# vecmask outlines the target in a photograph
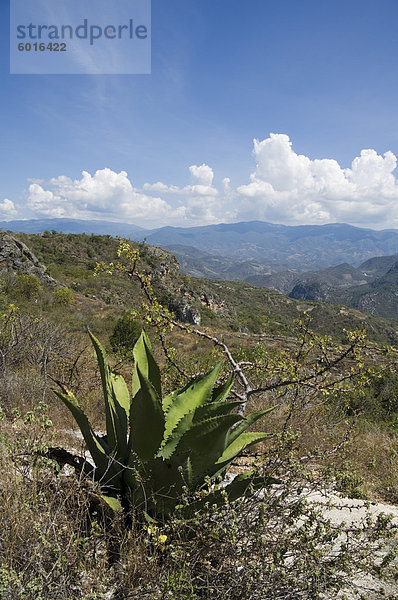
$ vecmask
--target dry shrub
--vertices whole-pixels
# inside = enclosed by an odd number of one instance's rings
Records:
[[[0,596],[6,600],[160,600],[168,598],[175,600],[274,600],[295,598],[314,600],[345,586],[352,574],[364,569],[371,571],[374,549],[388,534],[389,524],[382,521],[342,536],[342,529],[329,523],[314,506],[305,504],[307,492],[326,484],[323,475],[314,480],[307,466],[301,464],[293,450],[297,438],[289,434],[279,443],[277,439],[259,464],[267,464],[267,473],[281,478],[281,482],[246,500],[207,509],[186,519],[180,511],[166,522],[146,522],[139,510],[126,516],[110,514],[100,500],[98,488],[90,482],[58,468],[56,463],[43,457],[49,444],[54,444],[51,423],[48,419],[45,406],[39,406],[37,410],[0,421]],[[181,497],[182,506],[189,505],[191,498]],[[200,492],[205,497],[209,490]]]
[[[370,499],[398,504],[398,433],[368,422],[361,421],[355,436],[350,439],[346,449],[346,460],[354,471],[365,481],[367,494]]]
[[[94,592],[104,591],[103,571],[110,560],[105,550],[111,547],[113,529],[106,530],[106,516],[101,510],[99,501],[95,502],[98,492],[86,482],[57,473],[58,467],[54,462],[41,457],[51,439],[51,425],[42,409],[10,420],[1,420],[0,471],[0,595],[3,600],[40,600],[95,597]]]

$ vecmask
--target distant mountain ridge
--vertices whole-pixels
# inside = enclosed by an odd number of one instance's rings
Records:
[[[42,219],[18,220],[0,222],[0,229],[7,231],[27,233],[42,233],[46,230],[50,231],[54,230],[61,233],[72,233],[76,234],[85,233],[89,235],[92,233],[98,235],[107,235],[125,237],[129,237],[133,235],[142,235],[137,233],[146,231],[142,228],[136,225],[119,222],[111,222],[99,220],[89,220],[58,218],[44,218]]]
[[[344,263],[318,271],[312,271],[300,273],[292,271],[283,271],[268,275],[263,275],[247,276],[246,281],[262,287],[279,291],[285,295],[289,295],[295,285],[307,282],[318,283],[340,288],[348,288],[356,285],[360,286],[371,282],[375,279],[385,274],[393,265],[398,259],[398,254],[395,255],[374,257],[366,261],[357,267]]]
[[[347,263],[356,267],[371,257],[398,254],[398,230],[387,230],[377,231],[341,224],[288,226],[256,221],[182,228],[169,226],[150,230],[146,230],[131,224],[100,221],[85,221],[74,219],[38,219],[34,220],[0,222],[0,228],[17,232],[40,233],[47,229],[67,233],[107,234],[113,236],[128,237],[138,242],[146,239],[148,243],[172,250],[178,257],[184,271],[188,274],[223,279],[246,279],[253,276],[265,276],[282,271],[307,272]]]
[[[166,227],[147,233],[147,243],[163,246],[177,245],[184,246],[191,246],[223,259],[248,260],[257,262],[261,274],[290,269],[300,272],[322,268],[348,262],[355,266],[376,255],[389,255],[398,253],[398,230],[389,230],[377,231],[355,227],[345,224],[289,226],[254,221],[238,223],[185,228]]]

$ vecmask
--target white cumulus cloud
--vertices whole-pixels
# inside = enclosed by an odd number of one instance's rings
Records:
[[[213,169],[209,165],[203,164],[199,166],[195,165],[190,166],[189,169],[194,184],[206,186],[212,186],[214,175]]]
[[[181,189],[177,186],[170,186],[166,184],[159,181],[153,184],[147,183],[146,182],[143,186],[143,190],[151,192],[160,193],[179,193]]]
[[[82,178],[73,180],[66,176],[60,176],[52,179],[46,184],[33,183],[29,186],[28,207],[39,214],[54,217],[94,218],[116,220],[126,219],[135,220],[155,220],[161,218],[171,211],[171,207],[163,199],[141,193],[134,188],[125,171],[117,173],[106,167],[92,175],[86,171],[82,171]]]
[[[116,172],[108,168],[96,171],[93,175],[84,170],[79,180],[60,175],[48,181],[30,180],[27,206],[36,214],[55,217],[71,217],[89,219],[125,220],[149,227],[167,225],[200,225],[212,223],[257,219],[289,224],[321,224],[331,222],[343,222],[377,229],[386,228],[398,228],[398,183],[396,175],[397,158],[390,150],[380,155],[373,149],[364,149],[353,159],[350,168],[343,168],[336,160],[329,158],[312,159],[296,153],[288,135],[272,133],[266,139],[253,141],[254,169],[247,181],[234,186],[229,177],[224,177],[218,184],[212,167],[205,163],[188,166],[186,185],[167,184],[161,181],[145,183],[140,190],[134,186],[125,171]],[[16,208],[9,199],[0,204],[0,214],[5,218],[15,216]]]
[[[238,215],[253,218],[261,218],[266,220],[293,224],[310,223],[321,223],[343,221],[354,224],[372,227],[398,227],[398,186],[396,177],[393,173],[397,165],[397,160],[393,153],[389,151],[382,156],[372,149],[363,150],[352,162],[351,168],[343,169],[335,159],[311,159],[294,151],[289,137],[284,134],[271,134],[269,138],[261,141],[255,139],[253,152],[256,162],[256,168],[250,177],[250,182],[237,188],[240,199]]]
[[[0,202],[0,218],[3,219],[7,220],[11,219],[17,215],[17,209],[13,201],[10,200],[6,198]]]
[[[191,179],[191,184],[181,187],[174,185],[168,185],[159,181],[153,184],[145,183],[142,189],[146,192],[153,192],[163,194],[174,194],[178,202],[178,211],[172,216],[178,219],[170,224],[187,225],[213,223],[224,219],[225,215],[223,211],[223,200],[218,189],[213,185],[214,173],[212,168],[206,164],[199,165],[191,165],[189,168]]]

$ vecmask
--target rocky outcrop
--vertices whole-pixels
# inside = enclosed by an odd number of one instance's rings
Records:
[[[221,316],[234,315],[235,311],[223,300],[206,288],[206,282],[192,280],[189,276],[181,274],[179,263],[173,254],[160,248],[150,246],[142,243],[139,248],[141,257],[146,263],[145,271],[150,277],[159,300],[182,322],[197,326],[201,324],[201,311],[204,307]]]
[[[216,313],[221,312],[225,306],[225,302],[218,302],[213,295],[205,292],[201,294],[201,298],[200,298],[202,305],[206,306],[211,310]]]
[[[235,316],[236,311],[232,308],[222,299],[208,290],[204,289],[200,285],[194,290],[194,286],[190,287],[182,286],[176,286],[174,293],[178,300],[177,302],[173,300],[169,304],[169,309],[176,314],[177,318],[183,322],[196,325],[200,325],[201,321],[201,307],[205,307],[220,316],[226,317],[231,316]]]
[[[183,301],[178,303],[171,301],[168,308],[173,312],[179,321],[190,324],[199,326],[201,322],[201,317],[200,312],[197,307],[193,306],[193,305]]]
[[[297,300],[320,301],[328,301],[328,288],[326,285],[319,282],[302,282],[295,285],[293,289],[289,295],[289,297]]]
[[[0,231],[0,271],[4,271],[15,274],[29,274],[37,276],[43,283],[58,288],[60,284],[46,273],[46,267],[40,263],[36,256],[32,253],[26,245],[7,233]]]
[[[152,247],[142,243],[139,248],[141,257],[148,265],[150,269],[149,272],[154,278],[159,279],[176,276],[180,274],[180,267],[178,262],[174,255],[169,252],[157,247]]]

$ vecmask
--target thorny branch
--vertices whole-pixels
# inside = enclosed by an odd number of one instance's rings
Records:
[[[265,365],[245,360],[240,361],[236,360],[226,343],[221,339],[201,329],[189,326],[176,320],[172,314],[158,302],[152,288],[150,276],[141,272],[137,265],[139,258],[139,251],[131,247],[127,241],[121,240],[118,256],[125,256],[129,261],[128,266],[119,264],[115,266],[112,262],[107,268],[104,264],[96,266],[98,271],[106,268],[108,273],[113,273],[115,268],[127,274],[129,278],[138,280],[147,304],[148,322],[153,323],[157,326],[162,347],[168,362],[176,369],[179,374],[188,379],[193,378],[177,362],[167,346],[164,329],[174,327],[186,333],[195,335],[210,342],[213,346],[221,350],[230,365],[239,385],[239,391],[235,388],[231,394],[240,401],[239,414],[244,416],[247,403],[252,396],[256,394],[283,390],[288,388],[293,389],[299,385],[309,388],[315,392],[320,391],[327,391],[360,374],[362,367],[353,368],[349,374],[342,374],[329,377],[346,359],[357,359],[357,352],[364,343],[364,332],[357,332],[351,335],[349,346],[340,349],[339,354],[332,359],[328,354],[326,344],[310,332],[308,320],[303,323],[302,338],[289,376],[282,376],[288,369],[280,369],[281,373],[278,377],[274,371],[274,379],[256,386],[251,384],[245,371],[253,370],[260,371],[269,371],[268,360]],[[318,356],[313,364],[303,364],[299,362],[306,356],[308,346],[318,349]],[[157,317],[152,321],[151,316]]]

